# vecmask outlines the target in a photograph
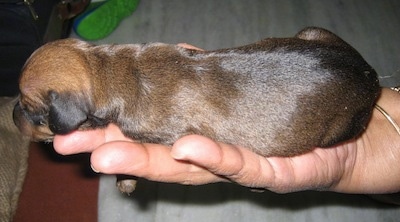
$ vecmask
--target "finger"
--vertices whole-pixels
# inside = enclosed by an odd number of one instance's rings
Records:
[[[344,166],[343,162],[347,155],[346,150],[333,148],[315,148],[313,151],[300,155],[288,158],[286,157],[275,157],[267,158],[274,172],[274,181],[272,186],[272,190],[283,193],[305,190],[326,190],[339,181],[344,171]]]
[[[222,177],[225,177],[232,181],[245,186],[257,188],[263,187],[263,188],[272,186],[274,174],[273,168],[265,158],[254,153],[249,150],[231,145],[215,142],[208,138],[195,135],[191,135],[182,138],[175,143],[171,154],[175,159],[185,161],[191,162],[208,170],[213,173]]]
[[[197,185],[222,181],[225,179],[211,173],[203,168],[192,164],[186,161],[179,161],[172,158],[170,154],[170,147],[156,144],[142,144],[130,142],[119,141],[115,141],[104,144],[93,152],[91,158],[92,167],[97,171],[108,174],[123,174],[136,176],[155,181]]]
[[[188,49],[203,51],[205,50],[202,49],[186,43],[180,43],[176,45],[178,45],[178,46]]]
[[[340,149],[330,148],[318,148],[311,152],[293,157],[263,157],[247,149],[226,144],[214,142],[213,140],[201,136],[191,135],[182,138],[175,143],[171,155],[178,160],[191,162],[210,171],[215,174],[226,178],[241,185],[256,188],[264,188],[275,192],[284,193],[302,190],[317,189],[324,189],[328,188],[339,179],[343,169],[340,169],[341,163],[346,157],[346,152]]]
[[[78,153],[91,152],[98,146],[105,142],[105,134],[104,129],[95,129],[97,130],[83,131],[75,131],[69,134],[65,135],[57,135],[54,137],[53,144],[54,148],[59,154],[66,155]]]
[[[55,150],[59,153],[65,155],[73,154],[78,153],[91,152],[99,146],[104,143],[110,141],[118,140],[125,141],[132,141],[128,138],[126,138],[117,126],[113,124],[109,124],[106,128],[89,130],[79,131],[75,131],[69,134],[65,135],[56,135],[53,141],[53,145]]]

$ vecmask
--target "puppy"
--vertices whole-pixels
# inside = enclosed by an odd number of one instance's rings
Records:
[[[24,66],[20,80],[20,99],[14,110],[14,121],[21,131],[36,140],[51,141],[55,134],[66,134],[72,131],[104,127],[111,123],[118,125],[126,136],[144,143],[172,144],[181,137],[190,134],[200,134],[222,142],[244,146],[264,156],[291,156],[305,153],[316,147],[327,147],[355,137],[364,129],[370,117],[374,103],[380,92],[379,84],[376,73],[357,51],[333,33],[320,28],[311,27],[300,31],[294,38],[269,38],[252,44],[239,47],[212,51],[198,51],[161,43],[121,45],[93,45],[74,39],[61,40],[47,44],[33,53]]]

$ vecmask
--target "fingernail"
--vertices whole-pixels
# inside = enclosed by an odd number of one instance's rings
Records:
[[[179,159],[177,160],[182,159],[182,157],[181,153],[177,152],[179,153],[173,152],[171,152],[171,156],[175,159]]]
[[[177,151],[179,152],[176,152],[172,151],[171,154],[172,158],[176,159],[177,160],[182,160],[186,159],[186,155],[184,153]]]
[[[180,150],[172,149],[171,154],[171,155],[174,159],[181,160],[185,159],[186,155],[182,152],[178,151]]]
[[[96,173],[100,173],[100,171],[94,168],[92,164],[90,164],[92,170]]]

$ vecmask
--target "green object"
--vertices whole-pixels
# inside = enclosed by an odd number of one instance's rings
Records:
[[[106,0],[108,1],[94,3],[90,5],[86,11],[75,20],[73,27],[75,32],[81,37],[87,40],[96,40],[101,39],[106,37],[114,31],[122,20],[133,13],[139,4],[139,0]]]

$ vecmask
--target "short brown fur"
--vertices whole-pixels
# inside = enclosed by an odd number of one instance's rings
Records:
[[[95,46],[78,40],[70,39],[50,43],[37,50],[27,62],[23,70],[20,82],[21,96],[14,112],[15,123],[22,131],[38,140],[52,140],[54,134],[65,134],[78,129],[103,127],[110,123],[118,124],[125,135],[141,142],[158,143],[170,145],[182,136],[190,134],[201,134],[219,141],[243,146],[265,156],[291,156],[307,152],[317,146],[330,146],[355,137],[363,130],[369,119],[374,103],[380,92],[377,74],[351,46],[327,30],[311,27],[301,31],[293,38],[269,38],[256,43],[241,47],[211,51],[198,51],[160,43],[123,45],[105,45]]]

